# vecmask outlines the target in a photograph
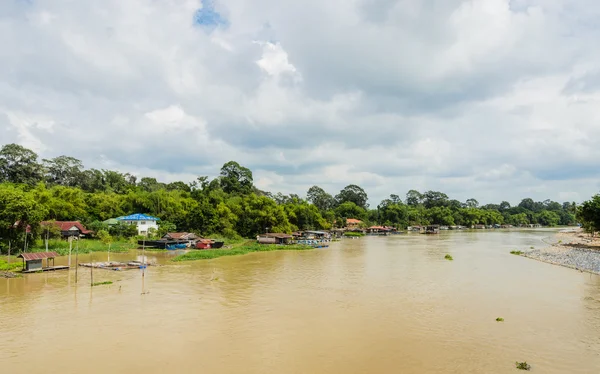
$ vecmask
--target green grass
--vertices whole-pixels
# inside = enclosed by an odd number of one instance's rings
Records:
[[[365,236],[365,234],[361,232],[344,232],[344,234],[342,235],[349,237],[361,237]]]
[[[453,259],[453,257],[451,255],[447,254],[446,254],[444,258],[447,260],[452,261]]]
[[[525,370],[529,371],[531,368],[531,366],[525,362],[516,362],[515,364],[517,369],[521,370]]]
[[[23,265],[22,264],[21,260],[16,258],[15,256],[11,256],[11,259],[9,264],[6,260],[6,256],[2,256],[0,259],[0,271],[19,271],[21,270]]]
[[[500,322],[504,322],[504,318],[500,317],[499,317],[495,319],[497,320],[495,321]]]
[[[509,254],[518,255],[522,255],[523,253],[522,251],[514,250],[509,252],[511,253]]]
[[[111,281],[105,281],[103,282],[98,282],[92,283],[92,286],[109,285],[114,283]]]
[[[313,249],[313,247],[306,245],[265,245],[256,243],[252,241],[247,241],[242,243],[234,248],[226,249],[218,249],[194,250],[182,255],[176,257],[171,261],[188,261],[212,259],[227,256],[243,255],[254,252],[262,252],[284,250],[304,250]]]
[[[79,253],[102,252],[108,252],[108,245],[98,240],[88,239],[81,239],[79,242],[79,247],[78,249]],[[51,239],[49,241],[48,250],[57,252],[59,255],[64,256],[69,254],[69,243],[67,240]],[[137,243],[132,243],[128,241],[116,241],[111,244],[110,252],[125,252],[138,247]],[[45,252],[45,245],[43,240],[37,240],[33,246],[28,249],[28,252]],[[73,241],[72,252],[75,254],[77,243]]]

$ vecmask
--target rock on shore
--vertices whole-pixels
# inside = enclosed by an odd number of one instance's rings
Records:
[[[595,250],[577,248],[553,250],[554,248],[528,251],[523,254],[523,256],[549,263],[568,267],[579,270],[600,274],[600,252]]]
[[[600,251],[595,240],[585,236],[578,230],[557,233],[556,238],[561,240],[550,247],[542,249],[527,251],[523,253],[523,256],[545,262],[571,268],[596,274],[600,274]]]

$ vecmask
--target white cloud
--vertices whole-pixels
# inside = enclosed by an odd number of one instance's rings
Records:
[[[194,24],[194,13],[201,8],[201,1],[107,0],[97,4],[44,0],[33,2],[2,2],[0,6],[0,125],[3,143],[18,142],[48,157],[66,154],[81,158],[87,167],[113,167],[139,175],[154,174],[166,180],[216,174],[223,163],[233,159],[253,169],[260,188],[302,195],[311,184],[320,184],[334,194],[347,183],[363,184],[375,205],[390,193],[403,194],[410,188],[442,190],[459,199],[474,197],[481,202],[515,201],[529,195],[536,199],[582,199],[598,191],[600,172],[594,163],[600,156],[600,92],[599,53],[592,47],[600,35],[594,23],[600,13],[600,4],[589,0],[574,3],[563,0],[438,0],[428,1],[362,0],[344,1],[216,0],[214,10],[227,20],[226,27],[206,28]]]

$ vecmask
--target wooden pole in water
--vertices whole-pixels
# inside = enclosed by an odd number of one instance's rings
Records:
[[[11,240],[9,239],[8,255],[7,259],[7,263],[10,263],[11,246]]]
[[[93,286],[93,262],[92,253],[90,250],[90,272],[91,282],[91,286]]]
[[[76,251],[76,268],[75,277],[76,275],[75,283],[77,283],[78,279],[78,244],[77,242]]]
[[[145,262],[146,264],[145,257],[145,237],[143,238],[142,257],[142,294],[146,293],[145,292],[144,286],[145,278]]]
[[[68,263],[69,269],[71,266],[71,259],[72,247],[72,243],[73,237],[71,236],[70,235],[68,240],[69,242],[69,254]]]

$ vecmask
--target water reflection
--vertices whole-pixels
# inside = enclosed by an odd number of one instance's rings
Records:
[[[0,280],[0,361],[10,373],[34,373],[47,371],[47,362],[52,362],[52,372],[127,372],[142,370],[147,373],[184,372],[231,373],[363,373],[368,372],[445,373],[512,373],[515,360],[528,360],[539,373],[594,373],[600,365],[600,277],[509,255],[511,249],[543,246],[540,239],[550,234],[545,231],[479,232],[447,232],[434,236],[414,234],[346,240],[315,251],[261,253],[196,262],[171,263],[171,252],[146,252],[148,259],[164,266],[148,267],[143,280],[146,294],[141,296],[142,274],[140,270],[117,272],[94,269],[94,281],[113,281],[112,285],[90,287],[90,272],[79,268],[79,281],[75,284],[74,271],[36,274],[19,279]],[[140,251],[122,254],[110,253],[113,261],[139,260]],[[446,252],[454,256],[454,262],[443,259]],[[89,256],[80,255],[79,262],[89,262]],[[500,316],[506,319],[504,323],[494,322]],[[95,254],[96,262],[105,255]]]

